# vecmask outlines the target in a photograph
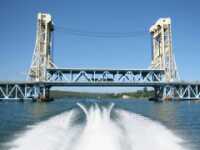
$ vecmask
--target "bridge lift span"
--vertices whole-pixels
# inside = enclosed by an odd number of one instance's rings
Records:
[[[152,60],[150,69],[106,69],[84,68],[57,68],[53,61],[51,52],[52,46],[52,33],[54,29],[53,21],[51,15],[44,13],[39,13],[37,20],[36,42],[32,60],[27,77],[27,81],[19,82],[0,82],[0,99],[27,99],[48,100],[50,88],[56,86],[128,86],[153,87],[155,90],[155,98],[162,99],[200,99],[200,82],[181,82],[176,65],[175,58],[172,49],[172,43],[171,22],[170,18],[161,18],[149,29],[152,36]]]

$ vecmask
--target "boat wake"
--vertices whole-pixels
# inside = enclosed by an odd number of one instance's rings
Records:
[[[150,149],[155,150],[185,150],[181,145],[182,139],[173,134],[172,132],[159,123],[137,114],[130,112],[113,108],[114,105],[110,105],[110,107],[101,107],[96,104],[87,109],[83,104],[78,104],[79,108],[68,111],[37,124],[30,127],[23,133],[19,135],[12,141],[9,144],[11,150],[34,150],[38,149],[43,150],[146,150]],[[79,117],[81,113],[85,115],[84,123],[79,123],[75,120]]]

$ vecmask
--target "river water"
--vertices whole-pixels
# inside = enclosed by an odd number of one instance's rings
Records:
[[[4,101],[0,102],[0,150],[152,150],[200,150],[200,103],[188,102],[170,102],[158,103],[141,100],[117,100],[107,99],[103,100],[93,99],[84,99],[66,98],[47,103],[43,103],[23,102],[25,103]]]

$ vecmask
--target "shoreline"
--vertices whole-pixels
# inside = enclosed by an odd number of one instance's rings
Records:
[[[132,92],[114,93],[104,93],[86,92],[80,92],[66,91],[52,90],[50,93],[50,98],[57,99],[63,98],[65,97],[82,98],[92,98],[103,99],[107,98],[112,99],[134,99],[143,100],[147,100],[152,97],[154,96],[154,91],[140,90]]]

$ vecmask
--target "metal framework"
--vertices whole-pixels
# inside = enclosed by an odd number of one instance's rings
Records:
[[[38,100],[42,100],[44,98],[49,98],[49,89],[53,86],[144,86],[151,87],[155,88],[155,93],[157,98],[163,99],[184,100],[195,100],[200,99],[200,83],[198,82],[194,83],[188,82],[173,82],[169,83],[165,82],[161,82],[156,79],[155,81],[151,81],[143,82],[135,81],[135,80],[131,82],[129,81],[116,81],[108,81],[108,79],[107,79],[103,81],[89,81],[85,82],[79,80],[75,81],[76,80],[66,82],[65,80],[58,80],[42,82],[0,82],[0,100],[6,100],[4,99],[13,100],[22,100],[26,99],[33,100],[33,99]]]
[[[176,99],[178,100],[182,99],[182,100],[186,99],[187,101],[187,99],[192,100],[200,99],[200,83],[185,83],[179,82],[181,83],[176,83],[166,84],[163,89],[163,99],[168,99],[168,98],[172,99]]]
[[[31,65],[28,73],[27,80],[32,81],[45,81],[46,79],[46,69],[49,68],[54,68],[55,66],[52,59],[51,54],[51,45],[52,45],[51,41],[52,35],[51,37],[51,32],[52,32],[54,28],[53,29],[52,17],[48,14],[43,13],[39,13],[38,15],[37,22],[37,27],[36,42]]]
[[[43,96],[46,96],[46,92],[48,87],[47,87],[43,84],[35,82],[1,82],[0,85],[0,99],[9,99],[13,100],[14,99],[19,99],[21,100],[26,99],[36,99]]]
[[[59,82],[78,83],[127,83],[153,83],[160,82],[164,81],[164,70],[145,70],[117,69],[80,69],[70,68],[66,68],[64,69],[47,69],[47,81],[54,82]]]
[[[179,74],[177,69],[176,64],[175,58],[173,54],[172,45],[172,40],[171,23],[171,19],[169,18],[160,18],[155,24],[151,26],[150,31],[150,32],[152,36],[152,59],[151,68],[154,69],[161,69],[165,70],[165,77],[166,81],[175,81],[180,80]]]

